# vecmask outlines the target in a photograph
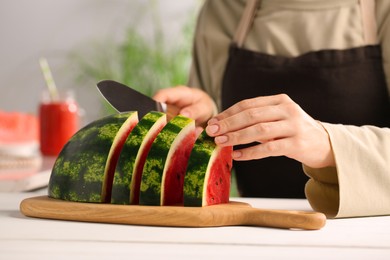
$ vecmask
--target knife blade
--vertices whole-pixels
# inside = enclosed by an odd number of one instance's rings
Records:
[[[111,80],[103,80],[97,83],[97,87],[102,95],[108,102],[112,106],[119,112],[132,111],[137,111],[140,118],[150,111],[154,111],[167,112],[167,105],[164,103],[158,102],[147,96],[121,83]]]

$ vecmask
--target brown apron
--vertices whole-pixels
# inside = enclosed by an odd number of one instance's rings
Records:
[[[274,56],[245,49],[241,47],[259,4],[258,1],[249,1],[238,29],[235,39],[230,48],[229,57],[222,84],[222,108],[226,109],[239,101],[250,98],[284,93],[288,95],[310,115],[320,121],[338,124],[389,126],[390,112],[389,99],[382,62],[381,49],[379,45],[370,43],[363,47],[344,50],[326,50],[310,52],[294,58]],[[238,188],[241,196],[249,197],[304,198],[304,188],[307,178],[303,172],[301,163],[286,157],[271,157],[266,159],[247,161],[235,161],[234,166]],[[370,36],[366,33],[365,37],[375,37],[375,34]],[[369,1],[360,0],[362,5]]]

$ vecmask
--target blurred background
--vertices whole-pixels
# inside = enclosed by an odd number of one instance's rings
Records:
[[[1,0],[0,5],[0,111],[16,111],[36,114],[41,94],[46,87],[39,65],[39,57],[45,57],[48,61],[56,84],[59,89],[73,89],[79,104],[85,112],[83,122],[89,122],[110,112],[97,91],[95,85],[100,79],[112,79],[128,84],[144,93],[151,95],[156,89],[186,83],[190,62],[191,42],[197,14],[201,5],[201,0],[176,1],[172,0],[47,0]]]

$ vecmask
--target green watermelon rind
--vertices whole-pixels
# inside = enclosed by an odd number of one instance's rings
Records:
[[[170,120],[157,136],[153,143],[146,160],[144,167],[140,190],[140,205],[161,205],[161,187],[163,179],[163,175],[166,162],[171,147],[179,133],[189,124],[194,122],[192,119],[179,115]]]
[[[208,177],[206,175],[210,170],[213,160],[217,154],[217,147],[215,143],[212,138],[207,135],[205,131],[203,131],[196,141],[195,143],[189,159],[186,174],[184,180],[184,186],[183,190],[184,194],[184,206],[203,206],[204,190],[204,183],[207,183]]]
[[[121,126],[133,112],[128,113],[122,113],[108,116],[92,122],[81,129],[71,138],[63,148],[56,160],[52,170],[51,176],[49,181],[48,192],[49,197],[62,200],[84,202],[92,202],[101,203],[101,193],[107,158],[114,139]]]
[[[116,204],[134,204],[132,201],[134,187],[135,183],[134,178],[136,168],[140,162],[140,158],[145,148],[147,141],[150,140],[151,136],[156,133],[162,124],[166,125],[166,114],[161,112],[151,111],[143,117],[132,131],[126,140],[117,164],[113,186],[113,191],[111,199],[111,203]]]

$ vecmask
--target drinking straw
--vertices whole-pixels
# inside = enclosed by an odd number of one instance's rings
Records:
[[[39,61],[40,65],[46,84],[48,88],[50,97],[52,101],[58,100],[58,93],[57,88],[53,79],[52,74],[47,61],[46,58],[40,58]]]

